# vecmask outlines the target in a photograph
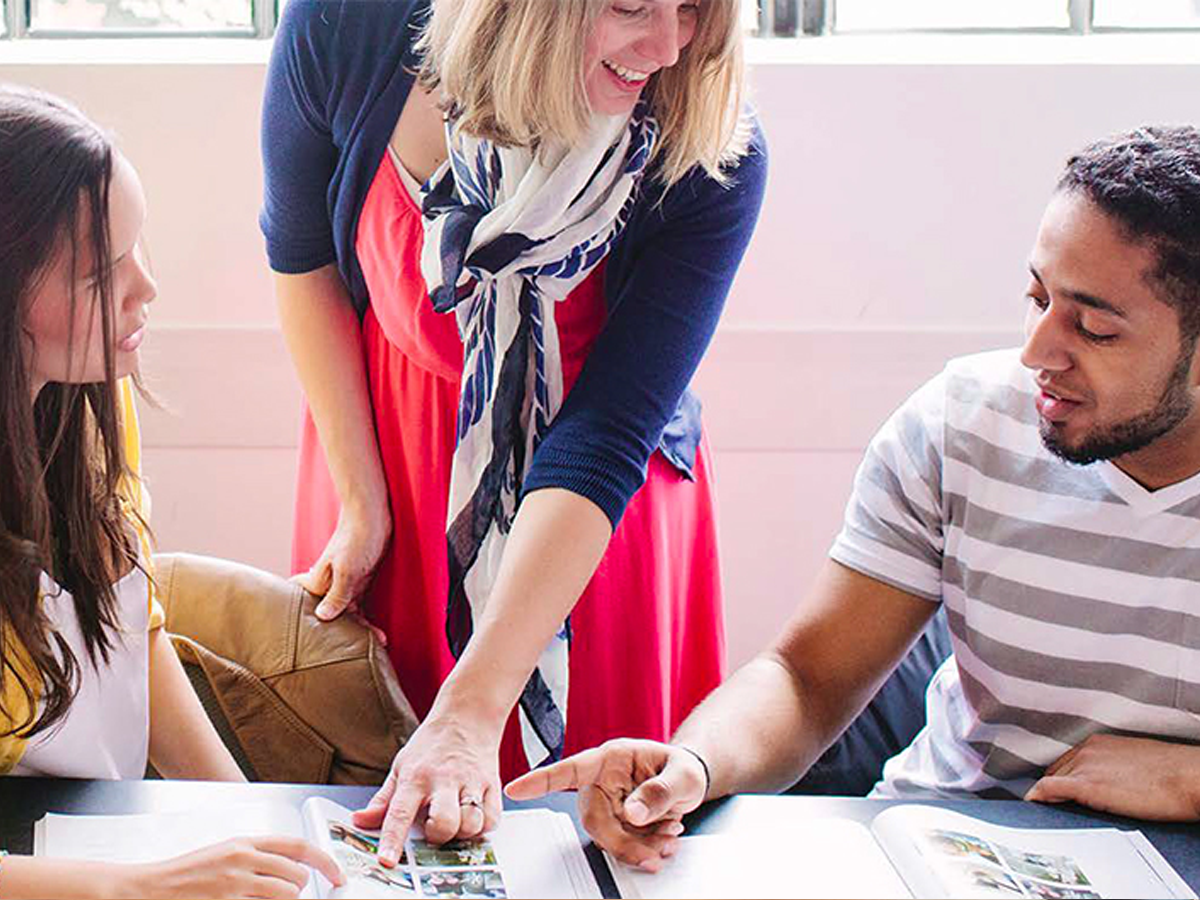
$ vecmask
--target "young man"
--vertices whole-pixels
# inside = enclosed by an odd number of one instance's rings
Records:
[[[711,695],[682,725],[671,744],[615,741],[514,781],[509,794],[523,798],[547,790],[580,788],[583,819],[597,841],[627,861],[653,870],[673,848],[680,817],[706,799],[733,792],[779,790],[795,782],[866,704],[941,603],[947,611],[955,653],[936,673],[927,692],[928,724],[907,749],[888,762],[874,795],[885,797],[1013,796],[1050,802],[1069,800],[1128,816],[1182,820],[1200,817],[1200,395],[1200,131],[1183,128],[1143,128],[1090,146],[1069,161],[1042,221],[1030,261],[1024,348],[958,359],[911,397],[877,434],[858,473],[843,529],[816,584],[778,641]]]

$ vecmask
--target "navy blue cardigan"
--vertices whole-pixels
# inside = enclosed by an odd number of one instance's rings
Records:
[[[589,498],[606,512],[615,529],[630,498],[643,483],[648,459],[657,446],[686,475],[690,476],[699,439],[699,402],[686,390],[713,334],[733,278],[757,220],[766,180],[766,148],[758,134],[748,155],[739,162],[731,188],[718,185],[698,167],[665,193],[652,171],[643,184],[643,197],[606,262],[604,287],[609,316],[580,375],[534,457],[523,490],[560,487]],[[368,304],[367,288],[354,249],[359,215],[413,81],[418,62],[411,47],[429,0],[289,0],[275,39],[264,101],[262,140],[266,192],[260,220],[272,269],[294,275],[336,263],[361,316]]]

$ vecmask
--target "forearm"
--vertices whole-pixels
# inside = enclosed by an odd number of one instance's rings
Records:
[[[281,328],[308,403],[340,502],[367,514],[387,516],[387,493],[366,377],[360,323],[334,265],[303,275],[275,275],[275,282]]]
[[[524,499],[508,538],[498,576],[486,610],[458,664],[438,695],[433,714],[452,710],[499,732],[544,648],[561,627],[595,571],[612,535],[611,523],[603,511],[591,501],[566,490],[549,489],[532,492]]]
[[[118,864],[22,856],[7,856],[0,867],[0,897],[4,900],[20,900],[51,897],[66,900],[85,900],[136,896],[137,892],[129,882],[135,867]]]
[[[164,629],[158,628],[150,634],[150,759],[163,777],[219,781],[245,781],[244,776],[212,725],[188,679]]]
[[[864,708],[919,634],[936,607],[828,560],[809,595],[774,645],[754,659],[708,697],[682,724],[671,742],[690,747],[706,759],[711,777],[710,797],[745,791],[779,791],[795,783]]]
[[[674,734],[671,743],[688,747],[700,755],[707,764],[711,780],[708,797],[712,798],[740,792],[774,792],[792,785],[822,752],[823,738],[803,684],[775,653],[767,650],[746,664],[695,708]]]

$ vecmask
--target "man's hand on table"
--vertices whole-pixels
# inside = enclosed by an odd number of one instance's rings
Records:
[[[1100,734],[1094,734],[1067,752],[1047,768],[1043,777],[1026,793],[1025,800],[1050,803],[1073,802],[1101,811],[1140,819],[1170,821],[1191,821],[1200,818],[1200,747],[1153,739]]]

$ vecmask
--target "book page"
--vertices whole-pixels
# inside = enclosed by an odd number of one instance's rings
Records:
[[[311,839],[337,859],[349,882],[335,891],[318,876],[321,887],[330,897],[397,898],[401,897],[512,898],[534,897],[557,898],[599,897],[599,892],[569,815],[541,809],[504,812],[499,829],[480,840],[437,845],[426,842],[419,828],[413,828],[398,867],[386,869],[377,862],[378,832],[353,827],[348,809],[321,798],[312,798],[304,803],[304,825]]]
[[[1095,900],[1136,897],[1146,900],[1196,896],[1142,834],[1110,828],[1057,829],[1016,829],[991,824],[948,810],[917,804],[893,807],[877,815],[872,829],[916,897],[1035,898],[1042,900]]]
[[[303,827],[297,811],[289,805],[258,804],[182,812],[111,815],[81,815],[48,813],[35,824],[35,855],[80,860],[137,863],[165,860],[234,838],[273,835],[303,836]],[[301,896],[314,897],[314,879],[310,879]]]
[[[288,806],[265,804],[250,805],[182,812],[112,815],[77,815],[48,813],[37,825],[37,854],[50,857],[119,862],[146,862],[162,860],[194,851],[235,837],[280,834],[301,837],[303,830],[297,811]]]
[[[679,850],[656,875],[621,864],[605,854],[623,898],[662,898],[683,897],[706,898],[907,898],[910,894],[866,826],[846,819],[803,819],[799,817],[773,830],[770,839],[731,832],[685,836],[679,840]]]

